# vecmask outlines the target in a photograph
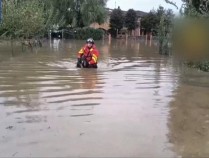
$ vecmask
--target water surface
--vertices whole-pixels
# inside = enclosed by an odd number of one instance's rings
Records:
[[[0,44],[0,157],[44,157],[150,157],[208,157],[209,137],[208,133],[209,115],[208,109],[209,103],[209,87],[208,74],[183,68],[170,57],[158,55],[158,48],[155,42],[148,42],[131,40],[127,42],[123,40],[119,40],[110,42],[106,41],[96,41],[100,54],[98,69],[81,69],[75,68],[76,54],[85,41],[54,40],[45,42],[43,47],[22,52],[21,47],[16,46],[12,55],[9,44]]]

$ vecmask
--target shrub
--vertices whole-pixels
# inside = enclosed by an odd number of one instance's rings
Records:
[[[86,40],[86,39],[91,37],[92,38],[95,40],[101,40],[103,36],[104,32],[103,30],[90,28],[79,28],[75,29],[75,39],[82,40]]]
[[[187,65],[192,68],[196,68],[206,72],[209,72],[209,61],[204,61],[206,62],[187,62]]]

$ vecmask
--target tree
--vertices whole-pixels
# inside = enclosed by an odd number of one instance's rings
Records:
[[[126,14],[125,17],[125,26],[129,29],[127,30],[131,31],[137,28],[138,24],[137,23],[137,16],[136,12],[132,9],[129,9]]]
[[[94,22],[103,23],[106,17],[106,12],[105,7],[107,0],[58,0],[3,0],[3,17],[4,21],[0,26],[0,35],[5,34],[3,35],[9,36],[14,38],[17,37],[26,37],[44,34],[51,29],[53,29],[53,26],[64,27],[71,25],[71,26],[78,27],[89,26],[89,24]]]
[[[121,10],[119,6],[118,9],[114,9],[111,14],[110,19],[110,27],[113,35],[116,35],[117,31],[119,31],[123,28],[124,22],[124,16],[122,11]]]
[[[192,17],[198,17],[196,16],[200,17],[202,16],[206,17],[209,17],[209,1],[207,0],[182,0],[183,4],[182,4],[180,12],[184,15]],[[164,1],[174,6],[178,9],[178,7],[177,7],[175,2],[171,0],[166,0]]]
[[[104,22],[106,18],[106,11],[105,7],[106,1],[102,0],[98,1],[100,0],[87,0],[89,1],[84,1],[81,5],[81,13],[82,19],[84,26],[88,26],[90,24],[94,22],[98,22],[100,24]]]
[[[12,38],[20,37],[24,37],[28,38],[28,37],[37,35],[39,33],[45,29],[45,20],[44,5],[38,1],[34,0],[26,1],[21,1],[21,3],[18,2],[18,1],[8,0],[4,2],[4,8],[3,19],[4,19],[1,25],[0,29],[3,34],[3,35],[8,36]]]
[[[57,25],[60,27],[65,27],[70,25],[74,27],[79,27],[90,26],[88,25],[94,22],[98,22],[100,24],[104,22],[106,18],[107,13],[105,8],[107,0],[37,0],[37,2],[42,3],[44,4],[44,8],[47,28],[50,29],[53,25]],[[18,3],[22,3],[30,1],[31,0],[12,0],[17,2]]]
[[[141,22],[141,26],[144,30],[145,28],[145,32],[150,32],[154,30],[156,32],[157,32],[159,24],[159,18],[157,16],[156,11],[153,10],[149,12],[146,16],[142,18]]]
[[[160,17],[167,11],[163,8],[165,7],[159,6],[156,12],[158,18],[160,19]]]
[[[71,20],[72,25],[75,27],[82,27],[87,26],[92,23],[94,22],[98,22],[100,24],[104,22],[106,18],[107,14],[105,7],[107,0],[75,0],[77,1],[73,1],[73,3],[70,9],[70,14],[72,15]]]
[[[184,5],[184,13],[187,15],[191,15],[192,13],[193,11],[193,14],[195,9],[196,14],[200,13],[201,15],[201,10],[200,6],[201,4],[201,0],[182,0],[182,1]],[[192,15],[193,17],[194,15],[195,14]]]
[[[73,16],[70,12],[69,9],[72,9],[70,8],[74,7],[74,1],[66,0],[42,0],[43,4],[44,3],[46,15],[48,18],[48,26],[51,26],[55,24],[61,26],[66,26],[70,23],[71,23]]]
[[[174,8],[175,6],[177,10],[178,8],[178,7],[175,2],[169,0],[165,0],[165,2],[174,6]]]
[[[149,12],[146,16],[142,18],[141,23],[141,27],[145,29],[146,32],[151,32],[155,35],[157,35],[159,31],[160,22],[162,18],[162,16],[165,16],[164,20],[166,25],[170,25],[174,16],[173,11],[171,9],[165,10],[162,6],[158,6],[160,7],[156,10],[158,11],[153,10]]]
[[[169,43],[171,39],[171,35],[173,27],[174,15],[172,10],[170,9],[169,9],[163,13],[162,14],[160,18],[159,28],[158,30],[159,46],[159,53],[162,54],[168,55],[170,54]]]

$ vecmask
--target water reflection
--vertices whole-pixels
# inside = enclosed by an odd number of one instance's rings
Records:
[[[10,61],[13,62],[8,65],[1,65],[1,70],[0,87],[0,98],[1,96],[0,104],[2,104],[8,106],[12,105],[19,106],[23,105],[26,106],[33,107],[39,105],[33,101],[38,99],[36,98],[39,98],[38,94],[38,90],[36,86],[30,83],[36,82],[35,81],[34,77],[29,75],[31,74],[30,69],[26,69],[26,65],[19,63],[21,62],[15,61]]]
[[[50,48],[54,51],[59,51],[59,48],[61,43],[61,39],[50,39]]]
[[[209,153],[208,149],[209,147],[209,134],[208,136],[209,130],[209,107],[208,109],[209,97],[208,99],[209,89],[208,75],[209,74],[195,71],[187,70],[187,72],[182,72],[180,85],[176,91],[176,95],[170,105],[171,106],[169,126],[170,130],[169,134],[170,142],[174,144],[174,151],[179,152],[177,153],[183,157],[208,157]],[[201,86],[204,85],[204,87]]]
[[[111,131],[117,133],[129,132],[129,136],[127,136],[120,134],[116,137],[112,138],[113,142],[118,142],[121,144],[118,148],[123,156],[128,153],[121,152],[122,148],[121,146],[126,146],[126,148],[138,146],[138,148],[131,150],[133,154],[129,154],[129,156],[145,155],[151,157],[165,157],[163,156],[172,157],[176,155],[170,151],[172,145],[168,142],[167,135],[168,131],[167,126],[167,120],[169,108],[168,105],[171,99],[173,91],[176,89],[178,78],[178,74],[175,74],[175,69],[171,68],[172,62],[163,57],[156,54],[152,51],[154,48],[145,47],[142,41],[140,49],[136,40],[134,45],[132,42],[125,46],[122,39],[119,41],[112,41],[112,45],[110,48],[110,62],[111,68],[104,72],[105,80],[106,82],[104,92],[104,98],[101,103],[103,111],[99,111],[99,114],[106,117],[105,124],[114,124],[115,128],[111,126]],[[121,140],[123,140],[122,135],[126,138],[126,144]],[[152,153],[147,151],[152,148]],[[132,135],[137,137],[128,137]],[[105,128],[109,133],[109,129]],[[153,131],[161,131],[156,133]],[[147,144],[144,146],[141,144]]]

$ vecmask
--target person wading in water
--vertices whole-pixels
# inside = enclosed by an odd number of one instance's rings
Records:
[[[97,64],[99,53],[99,52],[96,48],[96,46],[93,39],[92,38],[88,38],[86,41],[86,44],[82,47],[78,53],[78,59],[76,67],[81,68],[97,68]]]

